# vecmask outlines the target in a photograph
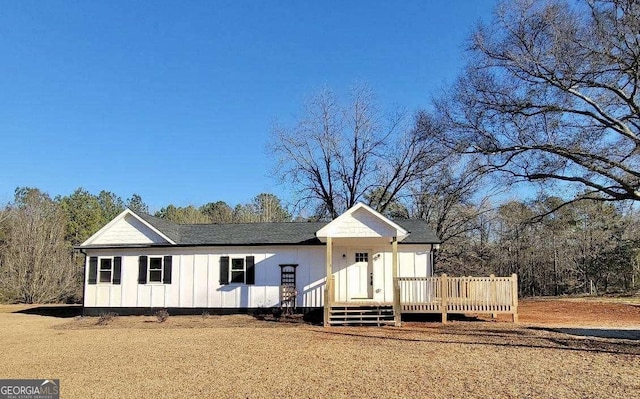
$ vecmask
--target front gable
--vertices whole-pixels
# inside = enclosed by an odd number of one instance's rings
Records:
[[[128,245],[151,244],[176,244],[172,240],[131,211],[127,209],[83,243],[81,247],[87,246],[108,245]]]
[[[371,208],[361,203],[358,203],[318,231],[315,235],[322,241],[326,241],[326,237],[341,238],[369,238],[396,237],[400,240],[404,239],[409,233],[400,226]]]

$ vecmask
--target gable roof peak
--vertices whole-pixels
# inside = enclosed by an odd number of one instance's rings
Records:
[[[409,235],[408,231],[398,224],[362,202],[358,202],[353,206],[324,226],[316,232],[316,236],[323,241],[328,237],[333,237],[337,234],[344,236],[344,232],[340,231],[348,224],[353,223],[353,219],[360,219],[353,216],[359,212],[364,212],[370,216],[370,219],[363,221],[359,221],[359,223],[367,225],[374,231],[374,226],[369,225],[374,224],[379,231],[380,227],[380,223],[384,226],[387,231],[394,231],[389,236],[396,236],[400,242]]]

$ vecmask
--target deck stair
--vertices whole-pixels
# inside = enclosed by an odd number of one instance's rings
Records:
[[[329,325],[334,326],[371,326],[394,325],[394,313],[392,305],[382,304],[371,304],[367,305],[359,304],[335,304],[331,306],[329,313]]]

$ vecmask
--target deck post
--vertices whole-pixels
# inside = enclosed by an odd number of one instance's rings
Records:
[[[488,277],[490,277],[490,306],[493,310],[494,309],[496,308],[497,298],[496,285],[495,276],[496,275],[492,274]],[[492,319],[496,319],[497,317],[497,313],[492,313]]]
[[[518,289],[517,274],[513,273],[511,277],[512,281],[511,282],[512,300],[512,304],[511,308],[512,312],[512,319],[513,323],[518,323]]]
[[[393,292],[393,298],[394,318],[395,326],[401,326],[401,311],[400,294],[398,276],[398,243],[397,238],[395,235],[392,239],[392,270]]]
[[[441,299],[441,305],[442,323],[445,324],[447,323],[447,318],[448,296],[448,292],[447,273],[442,273],[440,281],[441,285],[440,289]]]
[[[332,237],[327,237],[326,248],[326,273],[325,286],[324,309],[324,327],[329,326],[330,311],[332,303],[332,296],[331,290],[333,289],[333,285],[331,280],[332,274]]]

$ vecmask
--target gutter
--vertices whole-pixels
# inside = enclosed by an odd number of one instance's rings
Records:
[[[303,243],[297,243],[223,243],[212,244],[210,243],[190,244],[133,244],[111,245],[79,246],[74,246],[74,249],[82,251],[89,249],[138,249],[161,248],[181,248],[204,247],[258,247],[277,246],[281,247],[286,246],[324,246],[327,244],[319,242]],[[437,245],[442,243],[438,241],[412,242],[407,242],[403,241],[398,243],[398,245]]]

